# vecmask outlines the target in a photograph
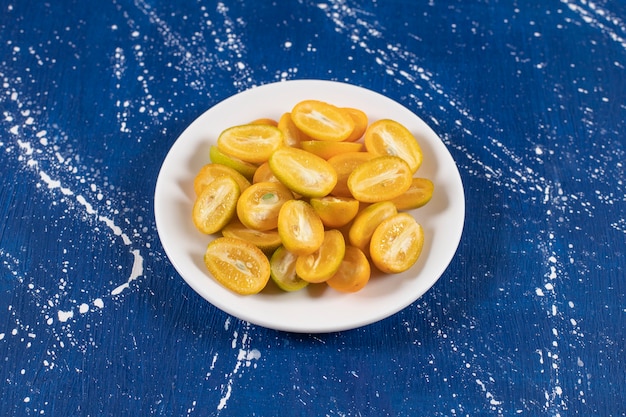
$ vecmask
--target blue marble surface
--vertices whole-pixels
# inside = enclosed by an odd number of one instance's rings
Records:
[[[0,416],[488,416],[623,416],[626,411],[626,186],[625,182],[626,82],[626,3],[606,0],[516,1],[350,1],[160,1],[140,0],[31,2],[0,0],[0,331]],[[203,111],[227,97],[253,86],[303,77],[344,81],[383,93],[418,113],[441,137],[459,166],[466,192],[467,215],[463,237],[454,260],[436,285],[408,308],[380,322],[351,331],[312,335],[272,331],[231,317],[205,302],[178,276],[163,251],[155,229],[152,195],[161,163],[177,136]]]

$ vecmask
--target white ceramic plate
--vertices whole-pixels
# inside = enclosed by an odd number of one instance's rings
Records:
[[[157,228],[164,250],[178,272],[196,292],[216,307],[236,317],[264,327],[285,331],[319,333],[352,329],[381,320],[407,307],[432,287],[446,269],[455,253],[462,234],[465,212],[464,192],[460,175],[452,157],[438,136],[419,117],[398,103],[375,92],[359,87],[338,82],[314,80],[297,80],[270,84],[250,89],[222,101],[198,117],[177,139],[165,159],[157,180],[155,192],[155,215]],[[208,272],[203,262],[203,256],[207,245],[214,237],[203,235],[195,229],[191,219],[192,206],[194,202],[193,179],[200,168],[209,161],[209,147],[215,143],[219,133],[227,127],[266,117],[277,119],[303,99],[318,99],[340,106],[356,107],[366,112],[371,121],[384,118],[393,118],[408,127],[420,143],[424,156],[424,162],[416,175],[431,179],[435,185],[434,198],[425,206],[411,212],[425,230],[425,241],[422,253],[417,263],[409,270],[400,274],[374,276],[362,291],[352,294],[339,293],[324,285],[316,285],[298,292],[284,293],[270,285],[260,294],[246,297],[234,294],[217,283]]]

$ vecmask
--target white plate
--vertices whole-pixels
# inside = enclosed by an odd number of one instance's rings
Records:
[[[196,292],[216,307],[243,320],[269,328],[286,331],[318,333],[352,329],[378,321],[392,315],[411,304],[433,286],[448,266],[455,253],[462,234],[465,212],[464,192],[460,175],[452,157],[438,136],[419,117],[398,103],[377,93],[360,87],[338,82],[314,80],[298,80],[275,83],[253,88],[226,99],[208,110],[195,120],[178,138],[165,159],[158,177],[155,192],[155,215],[158,232],[164,249],[176,270]],[[384,118],[393,118],[408,127],[418,139],[424,155],[424,162],[416,175],[431,179],[435,185],[434,198],[425,206],[411,212],[425,230],[425,241],[422,253],[417,263],[408,271],[395,275],[381,275],[373,277],[364,289],[354,294],[342,294],[322,285],[316,285],[301,291],[290,293],[281,292],[271,285],[259,294],[251,296],[239,296],[219,285],[208,272],[203,262],[203,256],[206,246],[214,237],[203,235],[195,229],[191,219],[191,213],[194,200],[193,179],[200,168],[209,161],[209,147],[215,143],[219,133],[227,127],[266,117],[277,119],[303,99],[318,99],[340,106],[356,107],[366,112],[371,121]]]

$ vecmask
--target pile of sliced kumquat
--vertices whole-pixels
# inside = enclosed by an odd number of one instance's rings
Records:
[[[400,273],[410,268],[419,258],[424,242],[423,228],[412,216],[404,211],[421,207],[430,201],[434,188],[432,181],[415,175],[422,162],[422,151],[415,137],[405,126],[391,119],[378,120],[370,124],[367,114],[357,109],[339,107],[317,100],[303,100],[277,120],[259,119],[223,130],[210,151],[210,162],[198,172],[193,184],[196,195],[192,216],[196,228],[204,234],[221,234],[208,245],[204,257],[205,266],[218,282],[235,293],[246,295],[261,292],[271,278],[282,291],[297,291],[309,285],[323,283],[340,292],[357,292],[368,283],[373,267],[385,273]]]

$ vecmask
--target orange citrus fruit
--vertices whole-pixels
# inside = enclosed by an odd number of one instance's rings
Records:
[[[296,104],[291,111],[291,117],[294,124],[303,132],[308,136],[314,139],[332,141],[342,141],[348,138],[354,129],[354,121],[351,116],[339,108],[331,104],[317,100],[305,100]]]
[[[301,148],[322,158],[327,160],[332,157],[338,154],[348,152],[359,152],[363,147],[363,143],[345,142],[335,142],[315,140],[309,140],[300,142]]]
[[[388,155],[400,157],[408,163],[412,174],[415,173],[422,163],[422,151],[416,139],[410,131],[403,125],[396,121],[388,119],[382,119],[373,123],[366,129],[364,142],[367,151],[377,155]]]
[[[371,238],[377,226],[384,220],[396,214],[397,210],[394,204],[388,201],[384,201],[370,205],[358,213],[348,232],[349,240],[350,244],[362,250],[365,254],[369,254],[369,246]]]
[[[324,237],[324,227],[321,220],[309,203],[302,200],[289,200],[282,205],[278,217],[278,232],[286,249],[297,255],[305,255],[315,252],[322,244]]]
[[[224,153],[216,146],[210,146],[210,158],[213,163],[220,164],[227,166],[234,169],[245,177],[246,179],[251,180],[257,168],[257,165],[247,162],[241,160],[228,155]]]
[[[326,281],[326,284],[337,291],[349,293],[356,292],[362,289],[369,281],[371,273],[370,263],[364,253],[359,249],[348,244],[345,249],[345,255],[338,269],[332,277]]]
[[[236,218],[222,229],[222,235],[226,237],[234,237],[248,241],[256,246],[269,256],[281,245],[281,240],[276,229],[265,231],[261,231],[248,228],[238,220]]]
[[[331,165],[326,161],[320,157],[298,148],[282,147],[274,152],[269,159],[269,166],[276,177],[291,190],[303,196],[310,197],[318,197],[327,195],[334,187],[337,181],[337,174]]]
[[[264,182],[280,182],[274,175],[269,166],[269,162],[266,161],[257,168],[253,176],[252,181],[253,183]]]
[[[217,140],[217,147],[224,153],[231,156],[250,163],[259,164],[265,162],[276,149],[283,145],[283,134],[277,127],[264,124],[248,124],[231,127],[223,131],[219,136]]]
[[[252,121],[248,124],[255,124],[268,125],[276,127],[278,126],[278,122],[275,120],[271,118],[260,118]]]
[[[227,175],[232,177],[238,184],[241,191],[245,190],[251,183],[242,175],[237,171],[229,167],[221,164],[211,163],[203,166],[194,179],[194,191],[198,196],[204,188],[208,184],[218,177]]]
[[[340,197],[353,197],[348,187],[347,182],[350,175],[359,165],[375,157],[374,155],[367,152],[347,152],[339,154],[328,159],[328,163],[333,167],[337,175],[337,182],[331,193],[332,195]]]
[[[433,195],[434,189],[434,185],[432,181],[426,178],[413,178],[412,183],[408,190],[400,196],[389,200],[395,204],[398,210],[408,210],[422,207],[430,201]]]
[[[307,282],[314,283],[319,283],[324,282],[334,275],[343,260],[345,252],[345,241],[343,235],[335,229],[324,232],[324,238],[320,247],[314,252],[310,254],[298,256],[296,263],[296,271],[297,275]]]
[[[284,246],[280,246],[275,250],[270,259],[270,271],[272,280],[276,283],[279,288],[285,291],[296,291],[306,287],[309,283],[301,279],[296,272],[296,263],[298,256],[288,251]]]
[[[270,262],[261,250],[251,243],[241,239],[229,237],[221,237],[212,241],[207,247],[204,257],[204,261],[207,268],[217,281],[225,287],[238,294],[245,295],[255,294],[261,291],[266,285],[270,277]]]
[[[206,186],[195,201],[192,210],[192,219],[197,229],[206,234],[212,234],[221,230],[234,216],[240,192],[237,182],[231,176],[223,176],[217,178]]]
[[[253,184],[242,193],[238,200],[236,208],[237,215],[242,224],[251,229],[263,231],[274,229],[277,227],[279,211],[285,202],[293,199],[293,195],[290,190],[280,183],[274,182],[262,182]]]
[[[408,190],[412,182],[412,173],[408,164],[401,158],[394,156],[379,156],[361,164],[350,175],[347,182],[348,187],[353,197],[360,201],[370,203],[393,199]]]
[[[349,223],[357,215],[359,208],[359,203],[356,199],[330,196],[323,197],[310,199],[310,203],[316,212],[320,217],[325,226],[331,228],[339,228]]]
[[[366,113],[361,110],[354,108],[346,107],[341,109],[348,114],[353,120],[355,125],[352,133],[344,140],[348,142],[353,142],[359,140],[364,134],[368,126],[369,121]]]
[[[284,144],[288,146],[295,147],[299,147],[300,142],[311,139],[299,129],[293,122],[291,117],[291,113],[287,112],[282,115],[279,120],[277,126],[279,130],[283,133],[284,139]]]
[[[407,270],[416,262],[421,253],[424,241],[424,236],[422,227],[412,216],[407,213],[398,213],[382,222],[376,229],[373,234],[370,243],[370,255],[373,263],[380,270],[386,273],[399,273]]]

